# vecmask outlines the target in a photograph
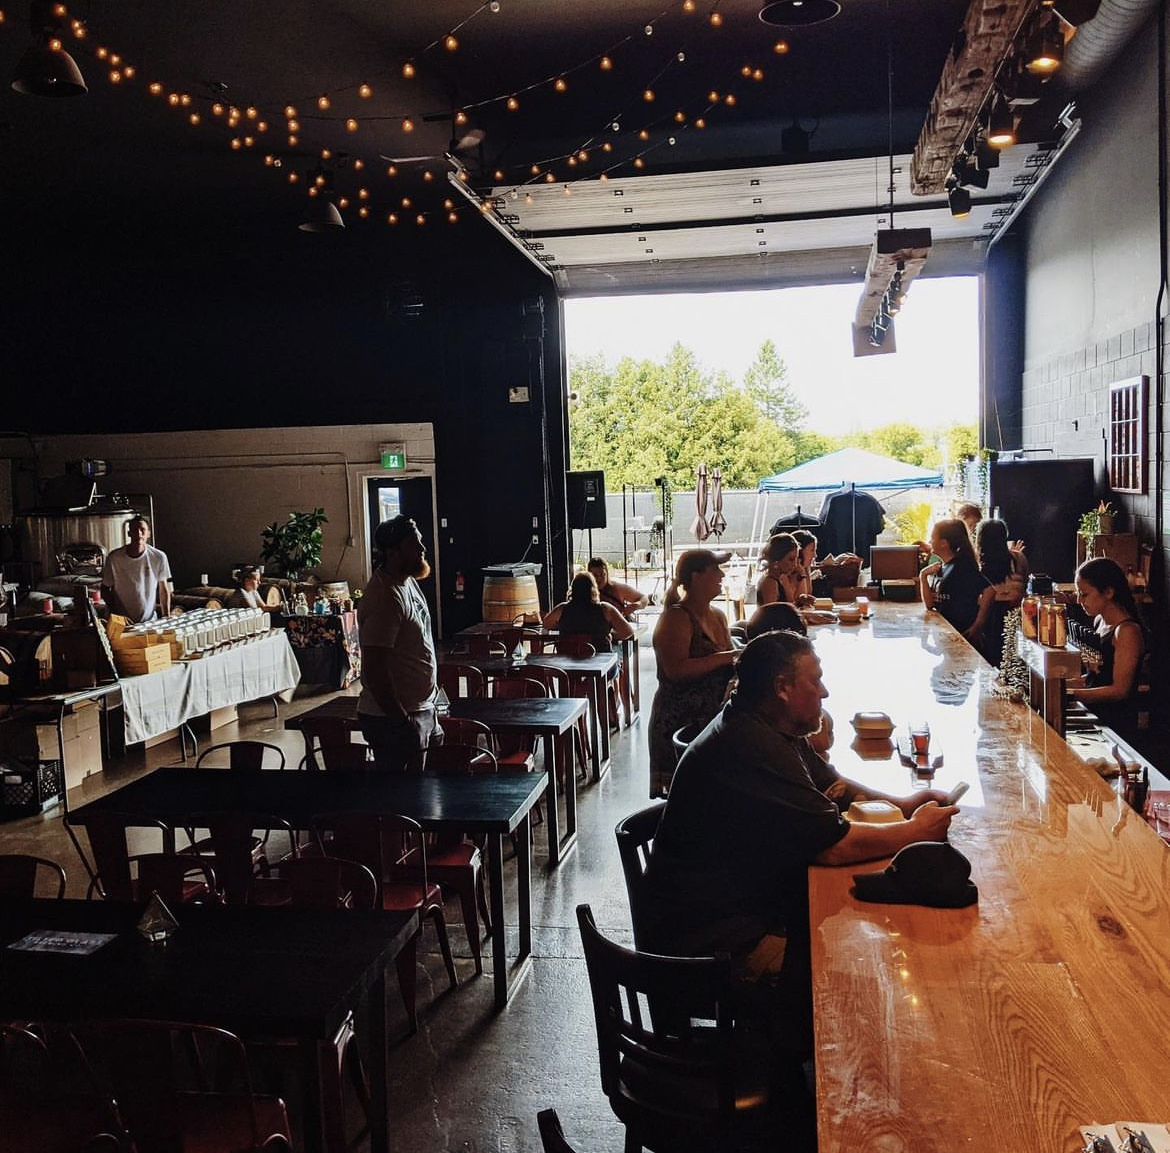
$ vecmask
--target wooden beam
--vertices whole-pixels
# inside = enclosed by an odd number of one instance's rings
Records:
[[[1000,66],[1011,52],[1020,27],[1036,5],[1036,0],[971,0],[962,29],[944,66],[913,155],[911,169],[911,189],[915,195],[935,195],[943,192],[956,154],[971,133],[978,114],[989,94]]]
[[[899,263],[903,264],[902,285],[904,291],[924,265],[932,243],[930,228],[884,229],[877,232],[867,265],[865,284],[855,315],[854,324],[856,329],[867,329],[878,309]]]

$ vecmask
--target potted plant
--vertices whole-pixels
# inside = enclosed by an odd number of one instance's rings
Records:
[[[1102,500],[1097,507],[1081,514],[1078,533],[1082,537],[1089,541],[1098,536],[1105,535],[1112,535],[1115,511],[1109,502]]]
[[[291,512],[286,522],[274,522],[262,530],[262,547],[261,556],[264,561],[274,563],[285,578],[295,581],[306,571],[320,564],[322,555],[323,535],[321,527],[328,520],[322,507],[308,512]]]

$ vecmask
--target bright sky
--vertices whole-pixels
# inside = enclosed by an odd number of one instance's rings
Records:
[[[809,413],[807,429],[832,435],[902,421],[929,427],[976,420],[980,357],[978,335],[978,281],[973,277],[914,280],[896,322],[897,354],[854,358],[850,329],[861,289],[855,284],[749,292],[571,299],[565,305],[568,351],[571,357],[602,353],[611,367],[626,356],[661,361],[676,341],[691,349],[707,371],[723,370],[739,382],[764,339],[772,339],[788,370],[788,379]]]

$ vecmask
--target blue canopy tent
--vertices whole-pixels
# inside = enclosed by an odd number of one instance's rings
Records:
[[[760,480],[752,531],[753,543],[761,539],[766,523],[768,495],[774,492],[828,491],[851,485],[857,489],[890,491],[943,485],[942,471],[913,465],[854,447],[847,447]]]

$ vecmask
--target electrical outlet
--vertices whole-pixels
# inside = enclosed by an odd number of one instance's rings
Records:
[[[532,539],[532,545],[539,545],[540,539],[537,534],[533,534]]]

